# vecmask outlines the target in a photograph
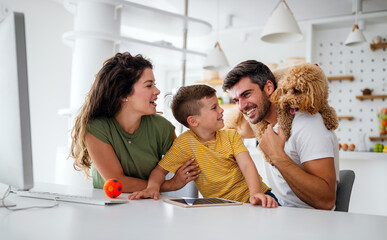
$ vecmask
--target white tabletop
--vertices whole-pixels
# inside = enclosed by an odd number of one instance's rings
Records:
[[[234,206],[190,208],[184,208],[172,205],[159,200],[148,199],[131,201],[125,204],[106,206],[101,206],[62,202],[59,206],[51,209],[32,209],[12,212],[0,207],[0,239],[55,239],[59,240],[114,239],[182,239],[186,240],[211,239],[261,239],[261,237],[269,239],[360,239],[387,239],[387,217],[378,216],[314,210],[281,207],[276,209],[268,209],[248,204]],[[8,197],[20,207],[35,205],[49,205],[54,201],[20,197],[12,194]],[[91,191],[94,196],[104,196],[103,192],[99,190]],[[125,198],[128,194],[123,194],[119,196]]]

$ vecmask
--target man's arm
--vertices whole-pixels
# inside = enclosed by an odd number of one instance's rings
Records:
[[[289,186],[297,196],[303,201],[314,208],[321,209],[330,210],[334,207],[336,195],[336,176],[333,158],[323,158],[313,160],[303,163],[301,168],[292,161],[289,156],[285,153],[284,148],[286,138],[281,127],[279,127],[279,134],[277,135],[272,128],[273,126],[270,124],[267,129],[260,142],[259,146],[270,159],[285,179]]]

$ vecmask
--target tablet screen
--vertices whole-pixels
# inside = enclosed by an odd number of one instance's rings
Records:
[[[226,205],[235,205],[233,204],[239,205],[243,203],[241,203],[229,200],[218,198],[180,198],[178,199],[166,199],[165,201],[169,203],[175,204],[180,206],[189,207],[209,206]]]

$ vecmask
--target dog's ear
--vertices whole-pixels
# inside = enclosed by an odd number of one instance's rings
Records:
[[[297,66],[292,69],[292,75],[298,77],[293,80],[297,82],[297,88],[305,95],[299,107],[301,111],[304,111],[313,114],[317,113],[320,108],[324,105],[328,96],[328,84],[325,76],[323,72],[319,67],[309,63],[305,63]]]
[[[316,104],[320,101],[318,100],[320,99],[316,98],[316,89],[314,89],[314,84],[309,83],[307,82],[306,84],[308,87],[304,100],[302,103],[303,106],[300,106],[300,109],[307,112],[311,114],[313,114],[317,113],[319,108],[320,108],[319,104]]]
[[[283,94],[283,90],[281,87],[281,82],[285,80],[288,73],[291,68],[289,67],[284,67],[286,68],[282,68],[274,70],[273,73],[274,76],[277,84],[277,88],[270,96],[270,101],[273,103],[278,103],[279,99]]]

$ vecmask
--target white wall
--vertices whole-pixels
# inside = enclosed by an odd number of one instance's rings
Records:
[[[379,122],[377,116],[378,112],[386,106],[386,99],[359,100],[355,97],[362,94],[361,90],[365,88],[373,89],[373,94],[387,94],[387,82],[386,73],[387,65],[386,61],[387,57],[385,49],[379,49],[372,52],[369,44],[374,36],[379,35],[383,37],[385,42],[387,35],[387,13],[383,17],[367,18],[363,32],[368,42],[356,47],[348,47],[344,45],[346,39],[351,29],[352,20],[346,26],[340,23],[336,24],[317,24],[313,31],[312,58],[314,62],[318,63],[327,75],[354,75],[354,81],[331,81],[329,103],[335,108],[339,116],[354,116],[352,121],[340,120],[339,126],[336,132],[340,144],[355,144],[357,151],[370,151],[376,143],[386,144],[386,141],[370,142],[369,136],[379,136]],[[353,188],[349,211],[359,213],[375,214],[387,216],[386,204],[387,200],[386,161],[387,153],[373,153],[359,152],[351,154],[340,150],[340,169],[351,169],[355,171],[356,177]]]
[[[362,89],[369,88],[373,90],[372,94],[386,94],[387,90],[387,58],[385,50],[381,49],[372,52],[369,43],[365,43],[359,46],[353,47],[348,47],[343,44],[351,29],[350,24],[349,27],[319,28],[315,29],[313,35],[315,40],[313,43],[313,61],[321,67],[327,75],[354,75],[354,81],[352,82],[343,80],[330,82],[330,91],[329,102],[336,110],[339,116],[354,116],[353,121],[341,120],[339,127],[336,132],[338,139],[341,144],[354,144],[359,148],[363,139],[365,140],[365,146],[361,151],[367,151],[374,146],[375,142],[368,141],[370,136],[379,136],[379,122],[377,116],[381,109],[386,107],[386,99],[359,100],[355,97],[362,94]],[[370,43],[375,35],[381,35],[385,40],[387,37],[387,13],[385,22],[375,23],[369,23],[365,25],[364,34]]]
[[[212,49],[218,40],[229,62],[230,66],[220,71],[220,77],[224,76],[236,65],[245,60],[254,59],[266,64],[273,63],[277,63],[279,67],[284,67],[286,59],[290,57],[307,57],[307,44],[309,33],[308,23],[299,24],[304,37],[301,41],[283,44],[274,44],[263,42],[260,38],[262,30],[262,27],[237,28],[224,29],[219,31],[219,35],[214,29],[214,32],[208,36],[191,38],[188,41],[188,48],[207,53]],[[204,79],[196,79],[200,81]]]
[[[62,5],[52,0],[2,0],[1,3],[14,11],[23,12],[25,16],[27,47],[27,57],[29,84],[32,140],[34,172],[35,182],[53,182],[57,147],[67,145],[68,119],[62,117],[57,114],[58,110],[69,106],[71,65],[72,49],[64,45],[62,41],[62,34],[72,29],[73,19],[72,15],[66,11]]]
[[[225,32],[221,35],[222,48],[223,48],[229,59],[230,67],[233,67],[243,61],[250,59],[254,59],[267,64],[270,63],[276,63],[283,67],[286,59],[290,57],[306,57],[306,40],[307,32],[306,25],[300,24],[304,37],[302,40],[297,42],[284,44],[274,44],[263,42],[260,38],[262,29],[258,28],[247,30],[239,29],[241,30],[233,30]],[[243,40],[244,36],[246,40]]]

